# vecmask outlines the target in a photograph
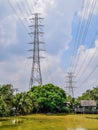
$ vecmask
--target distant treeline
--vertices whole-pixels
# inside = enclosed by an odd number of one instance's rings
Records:
[[[5,85],[1,85],[0,88],[0,117],[16,115],[23,115],[35,113],[69,113],[73,112],[73,106],[79,104],[80,100],[85,99],[92,99],[98,101],[98,87],[97,87],[92,90],[88,90],[80,97],[76,99],[72,98],[71,96],[67,96],[65,91],[59,87],[52,84],[48,84],[41,86],[35,86],[31,88],[28,92],[24,92],[15,94],[14,91],[13,87],[11,84],[7,84]]]

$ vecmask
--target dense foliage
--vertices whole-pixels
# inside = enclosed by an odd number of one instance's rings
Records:
[[[79,105],[80,101],[83,100],[94,100],[98,102],[98,85],[97,87],[92,89],[93,90],[88,90],[79,97],[76,99],[75,99],[70,96],[66,96],[66,95],[65,91],[57,86],[55,86],[52,84],[48,84],[41,86],[35,86],[31,88],[28,92],[24,92],[15,94],[14,91],[13,86],[10,84],[6,84],[8,85],[0,85],[0,115],[1,117],[5,116],[18,115],[22,115],[34,113],[58,113],[65,112],[63,113],[73,112],[74,109],[73,109],[75,105]]]
[[[44,113],[49,112],[64,112],[66,111],[66,107],[64,105],[66,97],[66,95],[64,91],[60,88],[56,86],[55,86],[52,84],[48,84],[43,86],[32,87],[30,91],[28,93],[33,100],[34,101],[35,99],[35,103],[36,103],[38,107],[37,109],[35,108],[37,112],[43,112],[41,113],[46,112]]]
[[[17,114],[21,115],[28,114],[32,112],[33,108],[32,100],[31,99],[27,93],[19,93],[15,95],[13,99],[13,108],[14,112],[13,110],[14,113],[12,114]]]
[[[78,100],[93,100],[97,101],[98,104],[98,86],[96,87],[95,87],[91,90],[87,90],[86,92],[82,94],[83,95],[79,97]]]
[[[7,116],[11,114],[13,105],[13,96],[14,98],[13,91],[13,86],[11,84],[7,84],[7,85],[0,86],[0,116]]]
[[[14,94],[13,91],[13,86],[9,84],[7,85],[0,86],[0,116],[20,115],[22,115],[34,113],[52,113],[65,112],[69,112],[69,109],[66,104],[66,94],[63,89],[59,88],[60,87],[55,86],[52,84],[48,84],[41,86],[37,86],[33,87],[27,92]]]

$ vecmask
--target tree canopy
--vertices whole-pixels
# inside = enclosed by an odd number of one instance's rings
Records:
[[[11,114],[11,112],[13,104],[13,96],[14,98],[13,91],[13,86],[10,84],[6,84],[8,85],[3,85],[1,86],[0,84],[0,116],[7,116]]]
[[[78,100],[93,100],[97,101],[98,104],[98,86],[96,87],[95,87],[91,90],[86,90],[86,92],[81,95],[83,96],[78,97]]]
[[[0,114],[1,118],[3,116],[18,115],[22,115],[34,113],[60,113],[65,112],[63,113],[73,112],[73,106],[79,104],[80,100],[94,100],[98,102],[98,86],[93,88],[92,90],[88,90],[79,97],[76,99],[72,98],[71,96],[67,96],[65,91],[61,88],[52,84],[48,84],[40,86],[36,86],[32,87],[29,91],[25,92],[21,92],[21,93],[14,94],[13,87],[11,84],[6,84],[8,85],[0,85]]]
[[[14,94],[13,93],[13,86],[9,84],[5,85],[0,86],[0,116],[18,115],[21,115],[33,113],[49,113],[64,112],[68,112],[68,109],[66,105],[65,106],[66,98],[66,94],[64,90],[59,87],[52,84],[48,84],[41,86],[35,86],[31,88],[28,92],[17,93],[16,95]]]
[[[38,107],[37,111],[40,112],[61,112],[65,110],[67,108],[63,107],[65,102],[66,96],[66,95],[63,89],[59,88],[60,87],[55,86],[52,84],[47,84],[42,86],[32,87],[31,89],[28,93],[34,102],[34,99],[37,105],[38,103]]]

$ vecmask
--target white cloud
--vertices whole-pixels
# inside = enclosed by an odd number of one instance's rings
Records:
[[[0,62],[0,70],[1,68],[0,75],[0,83],[3,84],[10,83],[14,85],[14,88],[18,88],[20,92],[21,91],[25,91],[29,89],[29,82],[31,71],[31,69],[32,61],[28,60],[23,57],[20,56],[18,57],[13,56],[8,60]],[[57,85],[64,86],[63,83],[64,83],[63,81],[65,73],[64,72],[59,66],[60,66],[60,56],[58,55],[59,56],[54,56],[47,54],[45,55],[47,55],[47,59],[42,61],[41,64],[41,69],[43,81],[43,84],[49,83],[53,83]]]
[[[55,6],[54,0],[39,0],[35,3],[34,1],[35,11],[35,12],[42,13],[40,14],[46,15],[47,11],[51,9]]]
[[[78,16],[85,20],[89,19],[87,18],[90,17],[91,13],[93,15],[98,15],[98,1],[96,0],[84,0],[83,2],[83,6],[81,10],[78,12]]]
[[[43,79],[43,83],[51,82],[63,87],[65,87],[65,79],[64,81],[65,75],[65,68],[61,68],[61,64],[65,64],[66,60],[66,56],[65,59],[63,56],[66,50],[70,49],[69,44],[73,37],[72,27],[73,27],[74,16],[76,13],[80,8],[81,4],[80,5],[81,2],[77,0],[39,0],[37,4],[36,2],[38,1],[34,0],[34,4],[36,5],[36,9],[39,13],[43,13],[45,17],[45,26],[46,30],[45,35],[45,39],[48,52],[45,55],[46,59],[42,60],[41,67]],[[29,87],[29,80],[31,72],[31,68],[32,62],[25,59],[24,60],[25,56],[23,57],[18,55],[18,57],[14,55],[13,57],[11,54],[10,59],[0,62],[0,74],[1,72],[0,78],[0,82],[5,83],[9,82],[11,83],[21,91],[27,90]],[[18,29],[22,30],[18,27],[17,22],[17,18],[13,16],[15,16],[15,12],[11,12],[10,16],[6,16],[0,23],[0,31],[1,29],[0,38],[0,44],[5,45],[3,46],[8,46],[16,43],[17,45],[17,39],[19,43],[19,40],[24,39],[24,36],[17,37],[16,29],[17,30]],[[89,56],[90,57],[86,59],[85,65],[87,65],[87,63],[91,58],[95,51],[98,45],[96,41],[96,47],[94,48],[88,49],[83,46],[82,46],[78,49],[78,53],[80,53],[80,59],[78,65],[77,70],[79,69],[80,65],[83,61],[84,57],[88,54]],[[87,67],[87,72],[90,72],[97,62],[97,59],[96,62],[89,67]],[[22,14],[21,14],[18,9],[18,13],[24,23],[25,22],[23,17]],[[31,15],[27,15],[27,13],[25,9],[21,6],[23,10],[25,10],[24,14],[27,18]],[[22,1],[25,3],[25,7],[30,7],[31,8],[30,4],[30,0],[28,5],[26,6],[26,1]],[[92,80],[91,84],[92,83],[96,82],[96,80],[94,76]],[[86,79],[86,75],[81,78],[81,80]],[[15,1],[12,1],[15,6],[16,9],[16,6]],[[17,1],[21,5],[21,1],[19,0]],[[20,45],[19,48],[22,44],[18,44]],[[96,10],[97,12],[97,7]],[[95,57],[96,58],[97,54]]]
[[[46,59],[42,61],[41,68],[42,66],[42,72],[44,83],[49,83],[50,82],[54,83],[58,85],[61,85],[62,87],[62,81],[64,78],[64,71],[60,68],[61,58],[61,54],[56,55],[52,56],[54,55],[50,55],[46,53],[46,55],[45,53]]]
[[[13,56],[8,60],[0,62],[0,83],[3,84],[10,83],[14,85],[14,88],[18,88],[20,92],[21,91],[28,90],[29,88],[29,74],[31,66],[30,61],[26,61],[28,60],[26,59],[25,58],[20,56],[21,57],[16,57],[14,56],[13,58]]]
[[[92,87],[96,87],[98,85],[98,81],[97,79],[98,75],[97,71],[98,73],[98,66],[97,68],[98,63],[98,59],[97,61],[98,55],[98,40],[96,40],[95,43],[95,47],[91,48],[88,49],[83,46],[79,46],[81,47],[78,49],[80,54],[79,56],[78,63],[76,67],[75,76],[76,74],[77,83],[76,94],[77,95],[79,95],[88,89],[92,89]],[[77,63],[77,58],[76,61]],[[78,56],[78,53],[77,54]]]
[[[79,47],[77,54],[79,57],[78,66],[77,65],[77,70],[78,72],[82,63],[86,65],[85,66],[87,65],[89,61],[93,58],[94,60],[96,58],[98,54],[97,55],[98,45],[98,40],[94,41],[95,42],[95,46],[96,47],[87,49],[86,47],[82,46]],[[77,61],[78,59],[76,59],[76,63]],[[95,66],[95,63],[94,64]],[[83,66],[82,65],[82,67],[83,67]]]
[[[16,17],[14,16],[9,16],[5,17],[2,21],[1,19],[0,26],[0,44],[4,45],[2,46],[7,46],[13,44],[15,44],[17,40],[16,33],[16,28],[17,30],[16,23]]]

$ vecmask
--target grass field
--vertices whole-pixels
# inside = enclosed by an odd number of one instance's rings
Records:
[[[39,114],[35,114],[33,115],[24,116],[16,117],[4,118],[0,118],[0,130],[98,130],[98,115],[81,115],[83,114],[79,115],[47,115]]]

